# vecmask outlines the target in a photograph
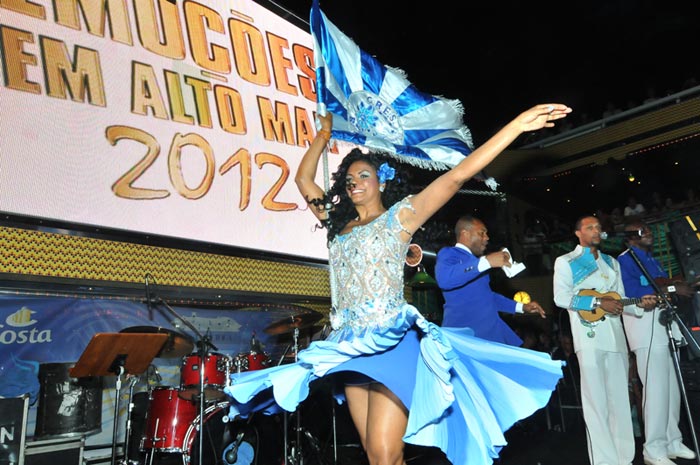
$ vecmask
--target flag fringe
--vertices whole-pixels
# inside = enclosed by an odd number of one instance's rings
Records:
[[[398,154],[396,153],[384,150],[378,150],[373,147],[362,145],[360,146],[363,151],[368,150],[374,153],[391,158],[399,162],[403,163],[423,169],[439,171],[447,171],[453,167],[445,163],[428,159],[420,158]]]
[[[403,69],[395,67],[388,65],[382,65],[387,69],[392,71],[401,77],[401,78],[410,83],[408,79],[408,75],[407,74]]]

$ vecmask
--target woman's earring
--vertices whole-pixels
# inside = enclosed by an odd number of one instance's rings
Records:
[[[385,186],[384,185],[380,185],[379,187],[379,191],[382,192],[384,192],[385,188]]]

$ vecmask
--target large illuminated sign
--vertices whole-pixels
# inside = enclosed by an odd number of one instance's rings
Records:
[[[293,182],[295,168],[314,134],[315,89],[311,35],[253,1],[172,1],[162,0],[52,1],[0,0],[0,36],[2,67],[0,138],[0,211],[20,215],[301,256],[317,259],[327,259],[325,231],[314,231],[315,220]],[[329,154],[331,170],[339,161],[339,155]]]

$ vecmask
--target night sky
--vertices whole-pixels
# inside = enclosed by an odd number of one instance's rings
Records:
[[[697,48],[700,43],[700,15],[685,2],[671,1],[594,0],[586,2],[525,1],[515,0],[485,2],[436,0],[427,2],[375,0],[327,0],[320,3],[322,10],[330,20],[367,52],[374,55],[384,64],[403,69],[411,82],[422,91],[460,100],[465,108],[465,119],[478,145],[521,111],[535,104],[553,101],[565,103],[573,108],[572,122],[599,120],[608,101],[621,109],[641,104],[651,86],[656,97],[679,91],[690,77],[700,78],[700,60]],[[311,0],[276,0],[279,5],[308,21]]]

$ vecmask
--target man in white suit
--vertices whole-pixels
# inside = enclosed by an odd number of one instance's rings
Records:
[[[612,257],[599,251],[602,230],[598,218],[586,215],[577,221],[575,231],[580,243],[573,251],[557,258],[555,262],[553,283],[554,299],[557,306],[568,310],[576,355],[579,362],[583,414],[586,425],[590,464],[595,465],[631,465],[635,454],[635,446],[631,415],[628,382],[629,360],[626,340],[620,316],[625,309],[623,303],[624,291],[618,262]],[[627,310],[640,315],[644,309],[651,309],[657,304],[654,295],[645,295],[636,305],[628,306]],[[584,291],[596,291],[591,295],[580,295]],[[615,292],[619,298],[610,297],[609,292]]]
[[[680,393],[678,381],[669,350],[669,339],[667,329],[661,320],[662,309],[656,307],[650,312],[646,312],[640,317],[624,314],[623,319],[630,350],[635,353],[638,372],[643,385],[644,409],[644,436],[643,457],[646,465],[675,465],[672,458],[695,459],[696,453],[682,443],[682,434],[678,426],[680,417]],[[639,221],[635,221],[625,226],[625,233],[629,248],[618,257],[625,291],[628,297],[637,297],[654,292],[654,288],[632,256],[632,251],[662,292],[678,295],[687,298],[694,294],[694,290],[684,280],[670,280],[661,265],[652,255],[653,237],[651,229],[645,224]],[[677,325],[674,321],[672,327],[674,339],[681,339]]]

